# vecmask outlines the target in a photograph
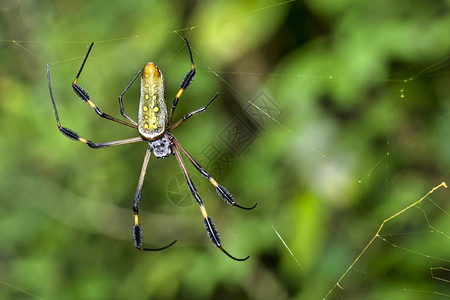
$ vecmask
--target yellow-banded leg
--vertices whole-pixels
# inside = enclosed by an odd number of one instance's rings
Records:
[[[173,245],[176,241],[176,240],[172,242],[166,246],[159,248],[154,249],[152,248],[143,248],[143,235],[141,227],[139,223],[139,210],[138,206],[141,198],[143,184],[147,168],[150,157],[151,156],[152,148],[149,146],[146,152],[139,179],[134,199],[133,210],[134,214],[133,237],[135,247],[139,250],[146,251],[156,251],[163,250]]]
[[[249,256],[241,259],[233,256],[226,251],[222,246],[219,234],[213,221],[208,215],[205,207],[187,171],[180,154],[177,144],[174,144],[172,148],[179,164],[185,177],[190,191],[199,205],[201,212],[203,216],[203,222],[208,236],[215,246],[218,248],[228,256],[233,259],[238,261],[242,261],[247,260]]]
[[[239,205],[235,202],[233,197],[229,191],[222,186],[206,171],[201,167],[199,163],[195,161],[195,160],[181,145],[175,137],[172,137],[172,141],[183,153],[189,160],[193,165],[203,176],[207,178],[216,189],[217,194],[226,202],[231,205],[246,210],[250,210],[256,207],[257,203],[250,207],[246,207]]]
[[[91,43],[91,44],[86,55],[80,68],[72,84],[72,87],[75,93],[79,96],[81,100],[88,103],[100,117],[119,123],[128,126],[132,128],[137,128],[137,125],[130,123],[124,121],[111,116],[107,114],[102,112],[90,99],[89,94],[80,86],[77,83],[80,75],[86,62],[94,43]]]
[[[172,119],[173,115],[174,112],[178,103],[178,101],[185,89],[187,89],[192,81],[196,73],[195,65],[193,59],[191,49],[187,39],[183,37],[184,40],[187,46],[189,52],[191,63],[191,70],[188,71],[184,77],[180,84],[180,88],[175,97],[172,106],[170,114],[168,120],[168,124],[171,124]]]
[[[57,123],[58,128],[62,134],[71,139],[79,141],[87,145],[92,148],[102,148],[106,147],[119,145],[143,141],[142,137],[138,137],[109,142],[101,143],[94,143],[91,141],[81,137],[74,131],[68,128],[62,126],[60,122],[58,113],[53,95],[51,86],[49,69],[49,65],[47,63],[47,73],[48,85],[51,99],[55,116]]]

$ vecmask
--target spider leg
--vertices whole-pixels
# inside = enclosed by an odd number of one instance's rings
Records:
[[[158,251],[163,250],[173,245],[176,241],[176,240],[167,245],[163,247],[154,249],[155,248],[143,248],[143,235],[141,227],[139,223],[139,212],[138,205],[141,198],[143,184],[147,168],[151,154],[152,148],[149,146],[146,152],[141,170],[137,188],[134,199],[133,209],[134,215],[133,236],[134,244],[137,249],[143,251]]]
[[[128,126],[132,128],[137,128],[137,125],[126,122],[111,116],[107,114],[102,112],[95,104],[95,103],[90,100],[90,96],[89,95],[81,86],[77,84],[79,77],[83,69],[94,43],[91,43],[91,44],[86,55],[80,68],[72,84],[73,91],[78,95],[81,100],[88,103],[100,117]]]
[[[250,207],[246,207],[239,205],[235,202],[233,197],[229,191],[222,186],[206,171],[201,167],[199,163],[195,161],[195,160],[181,145],[176,138],[172,136],[172,140],[174,144],[178,147],[189,160],[193,165],[203,176],[207,178],[216,189],[217,194],[226,202],[231,205],[246,210],[250,210],[256,207],[257,203]]]
[[[210,239],[217,248],[218,248],[229,257],[234,260],[239,261],[243,261],[247,260],[250,256],[243,258],[237,258],[228,253],[222,246],[219,234],[213,221],[208,215],[205,207],[187,171],[180,154],[177,144],[174,144],[172,148],[179,164],[185,177],[190,191],[199,205],[201,211],[203,216],[204,220],[203,219],[205,229]]]
[[[122,116],[129,120],[132,123],[136,126],[137,126],[137,122],[135,121],[131,118],[125,113],[123,104],[122,99],[123,95],[126,93],[129,88],[140,74],[141,74],[142,70],[139,70],[137,74],[135,75],[131,81],[126,87],[123,92],[119,95],[118,100],[119,98],[119,103]]]
[[[79,141],[87,145],[92,148],[101,148],[125,144],[143,141],[141,137],[132,138],[109,142],[101,143],[94,143],[91,141],[81,137],[74,131],[68,128],[62,126],[60,122],[58,113],[53,95],[51,86],[49,69],[49,65],[47,63],[47,75],[49,91],[57,124],[58,128],[62,134],[71,139]]]
[[[205,111],[212,102],[217,98],[218,94],[217,92],[216,95],[204,106],[198,109],[187,114],[182,118],[172,125],[170,126],[169,131],[171,131],[185,121],[191,117],[191,116],[201,112]]]
[[[188,87],[192,81],[196,73],[195,65],[193,59],[191,49],[187,39],[183,37],[184,40],[187,46],[189,52],[191,64],[191,70],[188,71],[184,77],[180,84],[180,88],[176,95],[173,102],[168,121],[168,124],[170,124],[172,120],[173,114],[175,110],[178,103],[178,101],[182,94],[184,90],[188,88]]]

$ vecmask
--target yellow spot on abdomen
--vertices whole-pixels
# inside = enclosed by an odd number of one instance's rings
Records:
[[[154,107],[153,110],[155,113],[159,111],[159,108],[158,107]]]
[[[144,105],[143,108],[143,109],[146,113],[148,111],[148,107]]]

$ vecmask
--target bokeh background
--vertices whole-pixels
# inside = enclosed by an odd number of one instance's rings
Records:
[[[403,213],[402,209],[419,200],[436,185],[449,180],[450,156],[449,76],[450,22],[449,1],[237,1],[101,1],[1,0],[0,13],[0,299],[323,299],[447,299],[450,295],[449,191],[441,188]],[[71,84],[91,41],[96,43],[79,81],[102,111],[120,116],[117,97],[147,60],[156,62],[165,75],[167,100],[170,105],[190,64],[182,36],[189,38],[198,71],[196,78],[180,100],[175,119],[205,104],[217,91],[221,94],[205,113],[195,116],[174,131],[174,135],[234,196],[241,205],[259,204],[252,212],[228,206],[217,195],[213,187],[185,160],[210,214],[219,229],[225,249],[237,257],[251,256],[247,262],[233,262],[211,244],[203,229],[201,214],[188,192],[175,159],[151,159],[141,202],[141,219],[146,247],[158,247],[177,239],[176,245],[162,252],[144,253],[135,250],[132,243],[132,202],[146,146],[142,143],[96,150],[63,137],[57,129],[47,88],[46,65],[49,61],[53,89],[63,125],[98,143],[136,136],[136,131],[100,118],[71,91]],[[125,97],[126,112],[136,118],[139,87],[135,83]],[[402,213],[389,221],[348,273],[344,273],[374,236],[383,221],[398,212]]]

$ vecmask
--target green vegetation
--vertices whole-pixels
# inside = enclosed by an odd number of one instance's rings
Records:
[[[378,230],[383,221],[418,200],[443,181],[449,183],[450,157],[449,79],[450,23],[448,1],[199,1],[188,3],[169,1],[93,1],[1,1],[0,6],[0,299],[323,299]],[[204,105],[217,91],[220,95],[207,111],[190,119],[172,133],[243,206],[259,205],[250,212],[231,207],[222,201],[211,184],[185,161],[209,213],[219,229],[224,248],[237,257],[251,256],[247,262],[232,261],[211,244],[202,226],[202,216],[188,192],[175,158],[150,160],[139,213],[146,247],[160,247],[178,238],[178,242],[166,251],[141,253],[134,249],[132,239],[133,214],[131,206],[147,144],[142,143],[95,150],[58,133],[47,86],[46,65],[49,61],[52,84],[62,124],[96,143],[137,136],[137,131],[100,118],[72,92],[71,85],[90,42],[96,42],[79,82],[102,111],[120,117],[117,98],[139,69],[150,60],[157,64],[165,76],[167,100],[170,106],[183,76],[191,67],[182,36],[189,38],[198,71],[194,81],[182,96],[174,120]],[[329,295],[328,299],[437,299],[449,297],[450,210],[448,189],[441,188],[419,203],[390,221],[355,265]],[[124,97],[127,114],[136,119],[139,91],[137,82]]]

